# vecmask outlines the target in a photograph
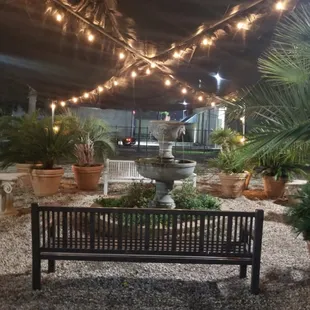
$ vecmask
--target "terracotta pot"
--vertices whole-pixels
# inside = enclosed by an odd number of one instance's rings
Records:
[[[281,179],[281,178],[277,180],[272,176],[265,176],[263,177],[264,191],[265,193],[268,198],[276,199],[279,198],[283,197],[285,191],[285,187],[287,180],[285,179]]]
[[[32,188],[31,177],[31,171],[33,168],[37,168],[42,167],[42,164],[16,164],[16,169],[18,173],[26,173],[27,175],[20,177],[20,179],[22,182],[24,188]]]
[[[227,198],[236,198],[241,196],[244,189],[245,183],[245,182],[247,175],[246,173],[230,174],[220,173],[219,176],[222,187],[223,196]]]
[[[252,177],[252,173],[251,173],[247,171],[245,173],[247,174],[245,182],[244,190],[245,188],[247,190],[249,188],[249,184]]]
[[[310,255],[310,240],[308,240],[306,241],[309,255]]]
[[[61,179],[64,173],[64,169],[62,168],[57,168],[50,170],[38,169],[34,169],[32,170],[31,179],[32,185],[35,195],[39,197],[48,196],[52,195],[57,193],[60,185]]]
[[[72,172],[73,170],[75,180],[79,189],[81,190],[90,191],[94,191],[98,189],[98,185],[101,174],[104,166],[103,165],[99,165],[88,167],[82,167],[74,165],[72,167]]]

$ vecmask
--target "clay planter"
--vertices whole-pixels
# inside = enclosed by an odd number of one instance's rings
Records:
[[[48,196],[52,195],[57,193],[60,185],[61,179],[64,173],[64,169],[62,168],[56,168],[51,170],[37,169],[33,169],[32,172],[31,179],[32,185],[35,195],[39,197]]]
[[[287,180],[285,179],[281,179],[281,178],[277,180],[272,176],[265,176],[263,177],[264,191],[266,195],[268,199],[269,198],[275,199],[283,197],[285,191],[285,187]]]
[[[308,240],[306,241],[309,255],[310,255],[310,240]]]
[[[219,176],[222,187],[223,196],[227,198],[236,198],[241,196],[245,186],[246,176],[247,178],[247,173],[242,173],[230,174],[220,173]]]
[[[21,177],[20,178],[21,181],[24,188],[32,188],[31,177],[31,170],[34,168],[38,168],[42,167],[42,164],[16,164],[16,168],[18,173],[23,173],[28,174]]]
[[[98,185],[101,174],[104,166],[103,165],[99,165],[84,167],[73,165],[72,170],[74,174],[74,178],[77,184],[78,188],[78,189],[86,191],[94,191],[98,189]]]

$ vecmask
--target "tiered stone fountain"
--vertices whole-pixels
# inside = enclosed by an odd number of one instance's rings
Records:
[[[151,201],[149,207],[168,208],[172,209],[175,208],[175,203],[170,194],[175,180],[185,179],[192,175],[196,165],[196,161],[186,160],[176,160],[173,155],[172,152],[173,141],[177,140],[180,137],[185,134],[185,128],[184,123],[173,121],[150,121],[150,133],[159,141],[159,156],[154,158],[145,158],[136,160],[136,164],[139,174],[145,177],[156,181],[156,194],[153,201]]]

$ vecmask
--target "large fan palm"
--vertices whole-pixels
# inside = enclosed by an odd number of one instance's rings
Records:
[[[244,113],[244,107],[247,115],[255,118],[256,122],[256,126],[254,138],[252,142],[252,150],[255,150],[255,155],[261,154],[279,149],[283,150],[302,145],[309,148],[310,142],[310,36],[310,5],[302,6],[281,22],[278,27],[271,47],[267,53],[259,60],[259,68],[263,76],[263,80],[251,90],[243,99],[240,103],[238,111]]]

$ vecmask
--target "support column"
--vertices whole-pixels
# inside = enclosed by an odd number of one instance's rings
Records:
[[[31,88],[29,90],[28,100],[29,98],[28,105],[28,114],[31,114],[35,112],[36,110],[37,95],[37,91]]]

